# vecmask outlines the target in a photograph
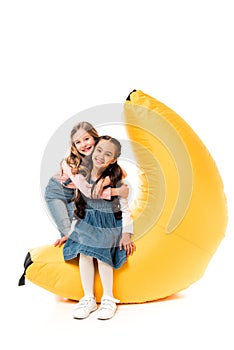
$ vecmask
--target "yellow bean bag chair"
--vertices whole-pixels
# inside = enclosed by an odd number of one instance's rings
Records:
[[[138,90],[134,90],[128,97],[124,105],[124,119],[126,127],[139,168],[139,193],[131,209],[134,219],[135,242],[138,250],[128,260],[121,269],[114,271],[114,295],[123,303],[137,303],[151,301],[167,297],[186,288],[202,277],[205,270],[225,234],[227,222],[227,210],[222,181],[214,161],[206,148],[199,138],[186,122],[167,106],[150,96]],[[79,272],[78,261],[64,262],[62,249],[49,245],[30,250],[25,260],[25,271],[18,284],[24,284],[24,278],[53,293],[74,300],[79,300],[83,295]],[[97,273],[95,279],[95,294],[99,302],[102,294],[101,282]]]

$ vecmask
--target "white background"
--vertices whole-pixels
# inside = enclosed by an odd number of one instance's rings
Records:
[[[4,349],[12,349],[14,344],[25,349],[57,349],[89,347],[95,349],[115,349],[142,346],[152,349],[233,349],[234,343],[232,334],[234,306],[233,299],[233,177],[233,128],[231,124],[234,114],[233,102],[234,80],[233,61],[233,35],[234,31],[232,1],[203,0],[191,1],[182,0],[142,1],[63,1],[59,0],[0,1],[1,67],[0,77],[1,153],[1,300],[0,312],[2,324],[0,342],[4,342]],[[97,321],[94,314],[84,321],[73,320],[71,316],[74,303],[61,300],[45,290],[28,283],[25,287],[17,287],[17,281],[22,272],[22,264],[28,249],[52,242],[57,238],[56,231],[45,212],[40,193],[40,168],[43,152],[52,134],[67,119],[87,108],[106,103],[122,103],[132,89],[139,89],[163,102],[184,118],[201,138],[215,160],[223,180],[229,208],[229,220],[226,236],[213,257],[203,278],[177,296],[166,301],[135,305],[120,306],[116,316],[110,321]]]

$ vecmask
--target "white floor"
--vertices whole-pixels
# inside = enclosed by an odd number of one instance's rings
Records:
[[[76,302],[65,300],[27,281],[25,286],[17,287],[20,267],[11,265],[9,272],[10,277],[3,273],[1,286],[1,317],[2,323],[1,342],[5,344],[3,349],[12,349],[15,343],[23,344],[22,348],[27,349],[55,349],[62,349],[87,345],[100,349],[115,349],[142,346],[152,349],[195,349],[218,349],[233,350],[234,342],[232,333],[234,308],[233,297],[234,289],[232,284],[233,276],[232,270],[233,264],[232,252],[233,248],[233,242],[228,235],[221,244],[213,258],[203,278],[182,292],[165,300],[143,304],[127,305],[119,305],[117,312],[113,319],[106,321],[97,320],[95,312],[84,320],[74,320],[71,313]]]

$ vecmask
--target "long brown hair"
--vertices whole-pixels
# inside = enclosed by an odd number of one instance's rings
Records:
[[[116,148],[114,158],[116,161],[101,168],[99,171],[97,180],[94,183],[91,189],[91,194],[95,193],[94,192],[96,187],[98,187],[99,191],[98,195],[100,196],[100,192],[107,187],[120,187],[122,184],[122,179],[124,174],[122,169],[117,162],[117,158],[121,155],[121,145],[118,140],[107,135],[99,137],[95,147],[97,147],[98,143],[102,140],[107,140],[114,144]],[[85,214],[86,202],[83,195],[82,196],[79,190],[74,202],[75,204],[75,215],[80,218],[84,218]],[[122,213],[120,209],[119,197],[115,196],[111,198],[112,202],[112,209],[116,219],[122,219]],[[107,177],[109,177],[110,183],[103,187],[97,185]],[[97,198],[97,193],[94,197]]]
[[[73,138],[75,134],[78,130],[82,129],[89,133],[89,135],[93,137],[96,143],[99,137],[97,130],[93,127],[93,125],[88,122],[84,121],[82,121],[75,125],[72,129],[70,135],[70,145],[71,143],[69,155],[65,159],[68,164],[72,168],[72,172],[74,175],[78,173],[79,166],[80,166],[82,161],[83,155],[78,152],[76,147],[73,141]]]

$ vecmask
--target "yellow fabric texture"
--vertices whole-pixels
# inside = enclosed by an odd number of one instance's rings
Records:
[[[134,90],[124,104],[123,116],[129,138],[132,142],[132,146],[139,172],[139,189],[137,198],[131,208],[134,221],[134,237],[137,250],[119,270],[114,271],[114,295],[123,303],[138,303],[156,300],[170,296],[186,288],[202,277],[209,263],[225,234],[227,222],[227,207],[222,181],[215,163],[210,154],[200,139],[187,123],[171,109],[159,101],[139,90]],[[78,260],[64,263],[62,249],[49,245],[29,250],[33,262],[27,269],[25,278],[51,292],[69,299],[79,300],[83,295],[79,272]],[[99,275],[95,274],[95,294],[99,302],[101,298],[102,290]]]

